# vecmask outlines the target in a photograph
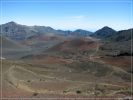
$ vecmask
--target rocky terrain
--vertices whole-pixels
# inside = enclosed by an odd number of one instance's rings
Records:
[[[133,94],[132,89],[131,77],[133,73],[131,65],[132,61],[131,40],[132,29],[124,30],[120,31],[116,31],[108,27],[105,27],[93,33],[89,31],[79,29],[75,31],[70,31],[56,30],[50,27],[40,26],[29,26],[16,24],[15,22],[11,22],[1,25],[2,29],[1,38],[1,47],[2,52],[1,59],[1,63],[2,65],[0,70],[1,80],[1,89],[2,97],[6,99],[11,98],[34,98],[38,100],[40,98],[57,98],[57,100],[63,98],[79,99],[81,100],[84,98],[90,98],[94,99],[98,98],[102,100],[109,98],[113,100],[116,98],[130,99]]]

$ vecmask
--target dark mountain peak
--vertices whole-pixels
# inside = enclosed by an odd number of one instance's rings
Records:
[[[105,27],[101,28],[101,30],[111,30],[115,31],[115,30],[107,26],[103,26]]]
[[[113,29],[107,26],[104,26],[104,27],[98,30],[93,34],[91,35],[98,38],[106,38],[110,36],[115,33],[117,32]]]
[[[52,27],[48,26],[46,26],[46,28],[53,29]]]
[[[16,25],[17,23],[13,21],[12,21],[5,24]]]
[[[72,32],[72,34],[74,34],[78,36],[87,36],[93,33],[91,32],[86,30],[80,29],[78,29]]]
[[[72,32],[89,32],[89,31],[81,29],[78,29],[74,31]]]
[[[78,30],[74,30],[77,31],[85,31],[82,29],[76,29]]]
[[[102,28],[109,28],[111,27],[105,26]]]
[[[107,26],[104,26],[104,27],[96,31],[95,33],[100,33],[98,34],[107,33],[105,34],[109,33],[112,33],[117,32],[115,30]]]

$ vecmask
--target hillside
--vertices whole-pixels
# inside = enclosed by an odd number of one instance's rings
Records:
[[[2,67],[0,69],[2,73],[0,79],[1,77],[3,87],[1,87],[3,90],[3,97],[8,98],[8,97],[17,98],[46,98],[50,99],[53,98],[71,98],[75,99],[95,97],[94,99],[100,97],[100,100],[110,98],[114,98],[129,97],[133,94],[131,90],[131,77],[132,73],[131,64],[131,44],[130,29],[116,32],[112,29],[108,27],[105,27],[93,34],[88,31],[80,29],[74,31],[70,31],[56,30],[50,27],[40,26],[32,26],[20,25],[14,22],[9,22],[11,23],[4,24],[2,36],[0,41],[2,45],[2,54],[1,58],[2,62]],[[92,37],[88,36],[91,34]]]
[[[92,32],[80,29],[78,29],[74,31],[67,35],[75,36],[80,37],[90,36],[88,35],[93,34]]]
[[[132,31],[133,33],[133,29],[127,29],[129,30],[125,30],[117,31],[119,32],[112,34],[110,37],[106,38],[112,41],[118,42],[127,41],[131,40],[131,34],[133,34]]]
[[[93,34],[90,36],[98,38],[105,39],[109,37],[115,33],[117,32],[113,29],[107,26],[104,27],[98,30]]]
[[[10,23],[2,24],[0,27],[2,27],[2,33],[3,35],[8,37],[12,39],[19,40],[27,39],[29,37],[33,36],[37,36],[41,34],[45,34],[48,35],[46,34],[52,35],[58,33],[57,31],[50,27],[40,26],[31,26],[21,25],[14,22],[8,22]]]
[[[22,45],[6,37],[4,37],[3,36],[2,37],[0,36],[0,43],[1,43],[1,41],[2,41],[2,47],[3,49],[19,49],[21,50],[24,49],[24,47],[26,48],[27,47]],[[1,40],[2,39],[2,40]],[[1,45],[1,44],[0,44]],[[27,48],[28,48],[28,47]]]
[[[72,31],[68,31],[58,30],[52,28],[48,26],[40,26],[34,25],[36,26],[31,26],[16,24],[18,23],[11,21],[13,22],[11,22],[4,24],[0,25],[1,29],[2,27],[2,32],[3,36],[5,36],[15,40],[22,40],[32,37],[36,37],[44,35],[47,36],[54,36],[58,35],[63,36],[90,36],[88,35],[92,34],[92,32],[84,30],[79,29],[79,30]]]
[[[101,45],[100,49],[106,51],[106,52],[110,52],[109,56],[110,55],[113,55],[113,51],[114,53],[114,55],[125,55],[125,56],[128,55],[132,55],[133,53],[131,50],[131,41],[132,43],[131,38],[131,34],[133,33],[131,33],[133,29],[127,29],[129,30],[125,30],[119,31],[113,34],[109,37],[106,38],[107,41],[104,41],[102,47]]]
[[[18,58],[24,55],[28,55],[26,54],[29,53],[31,49],[31,48],[21,44],[17,43],[17,42],[10,39],[6,37],[2,37],[2,38],[1,37],[0,35],[0,47],[1,45],[2,44],[2,54],[4,58],[15,59],[13,58]],[[2,42],[1,44],[1,38],[2,39]]]
[[[67,40],[63,42],[56,45],[49,49],[51,51],[55,51],[69,53],[83,52],[87,51],[92,50],[95,48],[96,48],[97,44],[96,46],[96,42],[88,39],[80,38],[74,38],[76,39]]]
[[[127,41],[131,40],[131,36],[133,29],[122,30],[118,31],[113,30],[113,29],[106,26],[107,27],[103,27],[103,28],[98,30],[93,34],[90,35],[90,36],[98,38],[104,40],[118,42]]]

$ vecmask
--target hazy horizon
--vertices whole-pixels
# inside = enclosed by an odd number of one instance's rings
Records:
[[[117,30],[109,26],[104,26],[98,29],[94,30],[84,29],[80,28],[70,29],[64,29],[54,28],[50,26],[44,25],[36,25],[32,24],[34,25],[30,25],[22,24],[14,21],[10,21],[5,23],[0,24],[0,25],[5,24],[12,22],[13,22],[20,25],[33,26],[41,26],[50,27],[56,30],[70,31],[74,31],[80,29],[92,32],[94,32],[104,27],[108,27],[113,29],[117,31],[125,30],[130,29],[132,28],[126,28],[128,29],[124,28],[126,29],[121,29]]]
[[[82,29],[86,30],[95,31],[105,26],[111,27],[112,28],[116,30],[122,30],[132,28],[132,23],[131,0],[107,0],[109,1],[101,0],[97,1],[97,0],[90,1],[90,2],[86,0],[84,1],[78,0],[68,1],[70,0],[54,1],[48,0],[50,1],[45,1],[39,0],[41,1],[30,0],[24,1],[8,0],[4,0],[1,5],[1,24],[7,23],[8,22],[13,21],[19,24],[31,26],[35,25],[44,26],[49,26],[55,29],[70,30]]]

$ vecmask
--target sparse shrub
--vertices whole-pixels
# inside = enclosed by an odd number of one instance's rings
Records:
[[[106,88],[107,88],[107,85],[102,85]]]
[[[99,96],[101,94],[100,91],[95,91],[95,96]]]
[[[37,93],[33,93],[33,96],[37,96],[39,94]]]
[[[29,80],[26,82],[30,83],[32,81]]]
[[[79,90],[76,91],[77,94],[81,94],[81,91]]]
[[[64,89],[63,93],[67,93],[66,89],[65,91]]]

